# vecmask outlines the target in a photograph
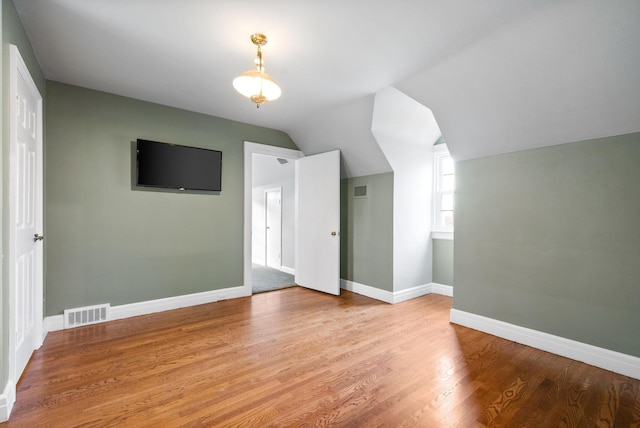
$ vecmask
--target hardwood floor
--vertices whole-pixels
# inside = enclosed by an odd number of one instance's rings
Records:
[[[18,386],[17,401],[7,427],[146,427],[296,427],[300,426],[391,427],[640,427],[640,381],[448,323],[451,298],[433,294],[392,306],[344,290],[339,298],[295,287],[254,296],[107,323],[50,333],[41,349],[35,353]]]

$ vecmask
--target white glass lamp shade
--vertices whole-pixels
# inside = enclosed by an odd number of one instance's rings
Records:
[[[258,102],[255,100],[262,100],[259,102],[271,101],[279,98],[281,94],[281,90],[277,83],[266,72],[255,69],[253,70],[245,71],[233,80],[233,85],[236,90],[244,96]]]

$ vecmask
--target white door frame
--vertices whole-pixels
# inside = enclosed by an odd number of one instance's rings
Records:
[[[264,190],[265,222],[265,230],[264,228],[265,236],[265,266],[276,268],[280,270],[282,266],[282,191],[282,187],[277,187]],[[277,193],[280,200],[279,218],[276,220],[279,224],[278,232],[279,230],[278,239],[279,263],[277,267],[269,265],[269,245],[270,241],[269,236],[274,235],[268,232],[269,222],[269,213],[268,194],[271,193]]]
[[[10,157],[9,196],[9,219],[8,223],[9,243],[8,255],[9,279],[9,333],[8,360],[9,370],[7,382],[0,401],[0,421],[8,417],[15,402],[15,389],[20,375],[17,371],[16,351],[18,347],[16,333],[17,329],[14,304],[18,291],[16,286],[14,269],[15,259],[15,209],[16,195],[13,159]],[[29,72],[16,46],[10,44],[10,131],[10,153],[14,153],[18,138],[16,121],[18,89],[18,76],[23,78],[36,101],[37,118],[36,125],[36,139],[38,148],[36,168],[40,180],[35,184],[38,189],[36,194],[42,197],[43,183],[43,145],[43,106],[42,97]],[[34,345],[35,349],[41,346],[44,338],[43,325],[43,269],[42,244],[39,244],[37,261],[35,270],[36,279],[34,324],[35,340]],[[43,221],[42,200],[36,205],[35,216],[35,221],[42,234]]]
[[[294,160],[304,157],[302,151],[244,141],[244,148],[244,267],[243,284],[245,297],[252,295],[252,202],[253,154],[259,154]]]

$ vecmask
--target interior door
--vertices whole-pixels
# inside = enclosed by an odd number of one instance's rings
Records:
[[[296,226],[295,231],[295,283],[304,287],[336,295],[340,294],[339,269],[340,247],[339,229],[340,223],[340,151],[334,151],[306,157],[296,160],[295,171]]]
[[[9,272],[12,311],[11,318],[12,329],[11,346],[12,356],[11,373],[13,380],[17,381],[33,353],[42,343],[43,268],[42,219],[42,183],[43,178],[42,157],[42,99],[22,60],[16,47],[11,46],[11,94],[14,103],[11,107],[10,178],[10,222],[9,231],[10,235]]]
[[[277,269],[281,268],[282,225],[281,194],[281,189],[274,189],[266,192],[265,197],[265,211],[266,217],[265,221],[266,265]]]

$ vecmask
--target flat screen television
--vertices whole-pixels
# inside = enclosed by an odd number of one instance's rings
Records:
[[[184,190],[221,191],[222,151],[177,145],[141,139],[137,139],[137,177],[136,182],[137,186],[143,186]]]

